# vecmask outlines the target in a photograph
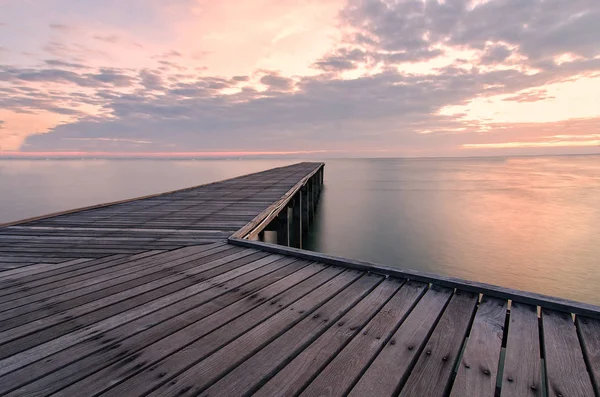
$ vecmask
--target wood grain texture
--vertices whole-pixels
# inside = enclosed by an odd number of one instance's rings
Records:
[[[71,392],[81,389],[85,390],[88,385],[95,390],[113,388],[105,392],[109,395],[135,395],[142,394],[164,383],[167,379],[155,378],[154,373],[164,373],[173,376],[191,364],[200,360],[258,324],[310,293],[330,282],[341,282],[335,278],[341,274],[341,269],[324,268],[320,265],[314,265],[321,271],[308,276],[304,272],[292,275],[264,291],[248,296],[244,299],[180,330],[132,355],[134,359],[124,358],[109,368],[98,378],[75,384]],[[156,363],[154,372],[145,371],[152,363]],[[289,285],[290,280],[296,284]],[[313,266],[306,271],[314,270]]]
[[[453,370],[471,322],[471,318],[477,304],[478,296],[470,292],[456,291],[434,330],[417,362],[400,393],[400,397],[443,396],[447,394]]]
[[[182,395],[182,393],[196,393],[214,382],[229,368],[245,358],[300,321],[309,316],[320,318],[319,311],[321,306],[326,302],[348,287],[354,289],[357,285],[361,289],[371,284],[372,280],[368,280],[360,273],[346,271],[320,288],[307,295],[276,315],[219,349],[215,353],[179,374],[169,382],[164,384],[156,390],[149,394],[149,396],[164,395],[171,396]]]
[[[423,293],[426,285],[417,283],[411,283],[397,293],[351,341],[317,377],[308,386],[301,394],[301,396],[318,396],[322,395],[335,396],[342,396],[347,394],[372,359],[377,355],[396,328],[401,324]]]
[[[392,396],[402,387],[412,367],[415,363],[431,333],[444,310],[453,293],[451,289],[433,286],[424,295],[400,327],[392,336],[383,349],[362,376],[349,395],[355,397],[366,396]]]
[[[450,397],[493,397],[495,393],[497,376],[504,331],[504,327],[507,310],[507,301],[484,296],[479,305],[470,331],[468,341],[460,362],[458,371],[452,387]]]
[[[600,320],[596,319],[588,318],[581,316],[577,316],[576,323],[580,340],[583,350],[588,370],[592,378],[593,385],[596,391],[597,397],[600,397]]]
[[[585,364],[581,347],[573,320],[570,314],[547,309],[542,309],[542,317],[543,331],[547,386],[548,397],[570,396],[593,397],[594,393],[590,377]]]
[[[124,324],[114,321],[111,328],[107,326],[88,331],[77,339],[85,342],[70,341],[70,346],[53,354],[50,363],[40,360],[10,374],[11,383],[5,382],[1,385],[9,390],[22,386],[13,394],[18,395],[40,395],[57,390],[65,385],[86,378],[76,386],[84,389],[86,384],[95,384],[99,390],[105,381],[111,380],[121,370],[134,370],[141,361],[130,367],[132,357],[143,357],[143,348],[173,334],[183,333],[188,326],[197,333],[206,332],[221,325],[216,319],[223,319],[223,315],[215,314],[224,309],[233,316],[241,314],[262,303],[259,297],[272,297],[303,280],[323,270],[322,266],[310,265],[305,262],[290,262],[294,259],[284,258],[282,259],[230,280],[213,280],[213,288],[193,291],[181,296],[179,301],[163,302],[163,307],[154,307],[155,311],[137,311],[133,320]],[[43,374],[49,374],[34,382],[24,385],[25,374],[37,378]],[[105,349],[107,340],[112,348]],[[214,314],[211,318],[205,321],[203,319]],[[171,340],[177,340],[177,335],[174,335]]]
[[[537,307],[513,301],[511,305],[506,350],[501,388],[501,397],[542,397],[541,360],[539,329]]]
[[[400,286],[399,282],[385,281],[377,286],[383,278],[379,276],[368,276],[355,283],[337,295],[311,315],[303,320],[249,358],[201,394],[207,396],[214,395],[241,396],[251,393],[266,379],[267,379],[288,361],[331,327],[335,328],[337,323],[344,314],[358,303],[366,302],[371,307],[368,302],[372,302],[376,305],[383,305],[394,293]]]
[[[257,391],[253,395],[258,397],[284,395],[294,395],[303,390],[306,386],[370,320],[382,307],[395,292],[403,284],[405,280],[387,280],[367,297],[361,301],[345,315],[341,318],[322,335],[305,349]]]

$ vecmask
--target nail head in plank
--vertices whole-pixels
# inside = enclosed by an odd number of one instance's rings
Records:
[[[452,374],[467,333],[478,298],[478,294],[462,291],[456,291],[428,341],[400,394],[401,397],[443,396],[447,393]]]
[[[542,323],[546,370],[547,393],[549,397],[588,396],[592,397],[594,393],[591,382],[590,374],[588,373],[574,323],[571,314],[543,308],[542,313]]]
[[[537,307],[512,301],[509,319],[508,334],[501,389],[501,397],[542,397],[541,362],[539,330],[539,324],[537,312]]]
[[[499,361],[502,345],[508,301],[484,296],[477,310],[465,349],[461,359],[456,377],[452,387],[451,397],[493,397],[495,392]]]
[[[404,383],[411,369],[418,358],[422,349],[452,296],[453,290],[433,285],[424,295],[400,327],[394,334],[348,395],[352,397],[359,397],[367,395],[371,397],[394,395]]]

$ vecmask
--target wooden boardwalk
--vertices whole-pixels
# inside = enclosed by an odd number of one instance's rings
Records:
[[[303,163],[186,190],[27,222],[0,228],[0,396],[347,396],[564,396],[600,397],[600,309],[593,306],[454,279],[384,267],[244,239],[289,202],[313,178],[319,178],[320,163]]]

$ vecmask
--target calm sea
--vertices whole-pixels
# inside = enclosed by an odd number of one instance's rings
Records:
[[[469,279],[592,303],[600,305],[600,155],[473,159],[380,159],[325,160],[325,186],[307,248],[331,254]],[[290,160],[188,161],[119,160],[33,161],[0,161],[0,223],[61,210],[196,185],[295,162]]]

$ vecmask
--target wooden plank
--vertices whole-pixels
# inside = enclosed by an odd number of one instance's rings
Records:
[[[334,326],[343,315],[372,291],[379,283],[381,287],[376,295],[381,300],[382,288],[384,295],[382,305],[399,288],[399,283],[386,281],[381,285],[382,277],[369,275],[360,279],[345,289],[297,324],[286,331],[269,345],[252,355],[252,349],[245,351],[243,355],[232,360],[219,352],[221,359],[213,359],[219,369],[210,369],[207,378],[211,379],[206,382],[204,388],[215,382],[211,387],[203,391],[202,395],[219,395],[236,396],[245,395],[256,389],[258,385],[274,371],[299,352],[317,338],[326,330]],[[265,344],[264,340],[243,340],[254,336],[250,332],[224,348],[231,352],[241,345],[259,346]],[[227,374],[227,369],[235,367],[239,362],[243,363]],[[198,385],[196,392],[202,391],[202,386]],[[244,362],[245,357],[250,357]]]
[[[109,386],[124,382],[107,391],[106,395],[140,395],[161,385],[190,366],[202,360],[236,338],[280,312],[298,313],[308,311],[307,307],[298,309],[299,305],[304,305],[328,293],[334,294],[337,287],[341,288],[356,278],[359,274],[345,273],[343,269],[327,268],[322,271],[302,281],[291,288],[272,298],[263,300],[261,294],[250,296],[249,300],[259,300],[262,304],[248,311],[243,311],[247,302],[237,304],[208,317],[191,327],[187,327],[171,337],[162,340],[146,349],[135,361],[145,363],[144,367],[151,366],[157,370],[150,372],[143,372],[132,378],[136,372],[130,370],[130,373],[121,371],[106,380]],[[154,377],[153,372],[165,373],[164,379]],[[289,310],[290,305],[296,309]]]
[[[369,295],[368,299],[364,299],[334,325],[278,372],[257,391],[252,395],[256,397],[291,395],[298,395],[308,384],[338,353],[380,310],[387,301],[383,299],[384,294],[379,297]],[[416,284],[410,283],[401,288],[418,288]],[[403,281],[396,279],[390,279],[391,283],[396,282],[400,285]],[[386,284],[382,284],[378,289],[383,289]],[[380,291],[375,291],[374,294]]]
[[[478,299],[478,294],[462,291],[456,291],[438,323],[400,393],[400,397],[442,396],[447,394],[453,370],[457,361],[473,315]]]
[[[543,346],[546,368],[547,393],[549,397],[570,396],[588,396],[592,397],[594,393],[590,375],[587,371],[577,333],[573,320],[570,314],[543,308],[542,313]]]
[[[78,258],[56,264],[44,263],[33,263],[26,266],[22,266],[9,270],[2,271],[0,274],[0,280],[13,279],[17,279],[19,275],[30,274],[36,274],[57,268],[62,268],[75,265],[93,261],[91,258]],[[113,255],[101,260],[111,260],[124,257],[123,255]]]
[[[482,293],[488,296],[503,299],[512,299],[528,304],[541,306],[594,318],[600,318],[600,307],[595,305],[572,301],[558,297],[554,297],[472,281],[441,275],[409,269],[400,269],[396,267],[385,266],[365,261],[343,258],[305,250],[252,240],[245,240],[233,236],[227,239],[230,244],[256,249],[279,254],[293,256],[305,260],[316,261],[330,265],[339,266],[364,271],[369,271],[394,277],[419,281],[476,293]]]
[[[23,298],[27,295],[31,295],[59,287],[64,288],[75,285],[80,287],[124,276],[142,270],[154,271],[172,267],[206,257],[214,253],[231,249],[225,245],[215,247],[203,248],[209,246],[188,247],[173,251],[149,255],[142,253],[116,260],[106,262],[102,261],[95,261],[93,265],[81,267],[70,272],[63,269],[56,273],[44,274],[20,277],[16,282],[12,280],[0,282],[3,288],[1,293],[3,300],[7,302],[16,298]],[[15,285],[5,285],[10,282]]]
[[[103,335],[114,329],[130,322],[136,331],[150,329],[155,323],[155,318],[158,319],[163,311],[152,313],[175,303],[200,293],[213,286],[214,279],[196,284],[171,295],[158,299],[99,322],[88,327],[62,336],[21,353],[0,361],[0,376],[23,367],[50,355],[76,345],[81,342],[95,339],[99,335]],[[241,305],[255,302],[262,303],[262,295],[275,291],[282,292],[279,288],[285,289],[290,287],[285,283],[294,282],[298,278],[302,280],[313,275],[318,271],[323,270],[324,266],[312,265],[293,274],[285,279],[275,283],[261,292],[260,297],[256,294],[252,295],[235,306],[223,310],[240,316]],[[219,327],[218,321],[213,317],[210,326]],[[187,318],[183,315],[180,319],[185,322]],[[218,304],[218,310],[223,309]],[[224,318],[223,312],[219,318]],[[194,312],[187,313],[192,316]],[[311,273],[314,269],[318,270]]]
[[[120,270],[131,268],[141,264],[148,266],[163,264],[167,261],[193,257],[195,255],[201,255],[210,250],[229,249],[224,245],[220,247],[201,246],[197,247],[188,247],[178,250],[155,255],[149,259],[147,254],[139,254],[123,257],[123,259],[109,260],[100,259],[80,265],[70,270],[62,268],[37,274],[27,275],[21,275],[17,278],[13,278],[0,280],[0,296],[4,296],[3,300],[6,301],[10,300],[8,296],[15,293],[20,293],[19,297],[23,297],[23,287],[28,287],[26,292],[30,294],[52,288],[53,283],[63,283],[59,285],[62,286],[80,281],[84,281],[97,276],[116,272]],[[18,281],[16,290],[11,286],[16,279]]]
[[[508,301],[484,296],[481,301],[477,310],[469,336],[450,395],[452,397],[494,397],[496,389],[496,384],[506,316]]]
[[[164,395],[171,396],[180,395],[182,391],[198,392],[216,381],[226,372],[278,336],[305,318],[310,316],[319,322],[330,319],[321,319],[321,309],[325,313],[327,312],[321,307],[331,299],[336,303],[340,303],[335,297],[347,288],[351,289],[352,295],[357,294],[361,297],[382,279],[374,276],[368,277],[353,271],[351,273],[345,272],[320,288],[296,302],[291,308],[282,311],[247,332],[236,339],[178,375],[169,382],[160,387],[149,395]],[[349,294],[342,294],[345,300],[349,300]],[[171,384],[173,380],[177,380],[175,384]]]
[[[349,395],[355,397],[368,395],[373,397],[395,395],[403,385],[429,337],[452,295],[452,290],[434,285],[428,290],[408,316],[367,369]]]
[[[576,319],[576,324],[588,370],[591,376],[593,385],[597,396],[600,397],[600,320],[577,316]]]
[[[42,255],[36,256],[31,255],[29,256],[14,256],[0,255],[0,262],[8,264],[13,264],[16,266],[27,266],[31,263],[59,263],[69,261],[73,259],[72,257],[60,257],[46,256]],[[14,266],[9,269],[15,268]]]
[[[158,280],[164,280],[165,275],[160,272],[156,272],[147,275],[138,277],[129,281],[106,287],[96,285],[86,288],[77,289],[73,291],[54,296],[34,303],[21,306],[11,310],[6,311],[0,314],[3,319],[3,323],[0,327],[0,331],[6,329],[39,319],[51,314],[64,312],[72,308],[92,302],[107,296],[115,294]],[[203,264],[226,257],[232,261],[219,268],[219,271],[240,266],[240,262],[235,260],[237,252],[223,251],[205,258]],[[256,252],[249,255],[243,256],[245,262],[252,261],[256,261],[267,256],[274,256],[267,253],[260,252]],[[196,262],[190,262],[182,267],[174,268],[172,272],[181,272],[196,268],[199,264]],[[190,276],[195,273],[189,273],[186,275]]]
[[[373,318],[348,344],[318,375],[307,387],[300,396],[318,396],[322,395],[335,396],[344,396],[348,393],[368,365],[384,346],[394,332],[407,316],[425,291],[425,284],[413,283],[401,289],[394,296]]]
[[[3,343],[0,352],[0,358],[4,358],[55,338],[58,336],[81,328],[81,324],[90,324],[115,315],[132,308],[170,294],[203,280],[203,277],[210,277],[240,265],[237,261],[244,261],[246,258],[239,258],[232,262],[232,257],[240,253],[231,256],[215,260],[173,276],[168,276],[161,280],[151,282],[135,288],[105,297],[92,302],[50,315],[39,320],[9,329],[0,333],[0,339]],[[268,260],[276,260],[280,256],[270,255]],[[77,321],[74,319],[85,316]]]
[[[511,305],[506,350],[501,388],[501,397],[542,397],[541,358],[537,307],[513,301]]]
[[[39,304],[46,304],[50,305],[53,303],[49,298],[56,297],[59,301],[97,291],[106,291],[107,287],[123,284],[131,280],[135,280],[147,274],[159,272],[164,269],[161,268],[155,269],[152,265],[147,268],[132,266],[138,263],[143,263],[141,253],[140,256],[120,259],[119,263],[126,263],[130,265],[133,270],[123,275],[119,274],[116,276],[112,274],[87,279],[83,277],[83,281],[58,285],[54,284],[43,286],[42,292],[28,290],[26,285],[16,284],[24,289],[20,298],[14,299],[0,304],[0,317],[9,315],[6,311],[10,311],[16,313],[26,309],[22,306],[29,306]],[[206,255],[203,259],[209,260],[215,258],[215,253],[211,256]],[[184,264],[193,264],[197,262],[185,262]],[[129,259],[134,259],[130,263]]]
[[[0,383],[0,395],[21,386],[14,394],[21,395],[44,395],[57,390],[67,384],[86,378],[85,382],[94,382],[94,378],[102,379],[109,378],[105,373],[114,374],[115,368],[121,370],[139,350],[232,304],[240,301],[257,292],[265,296],[274,294],[322,270],[322,266],[310,265],[306,262],[294,262],[294,258],[283,258],[268,265],[260,267],[237,277],[230,273],[202,283],[204,290],[199,290],[199,284],[175,299],[164,300],[157,307],[155,300],[153,308],[135,309],[135,317],[130,314],[126,318],[133,320],[125,323],[116,323],[110,328],[107,324],[87,333],[88,337],[80,336],[84,343],[75,343],[72,339],[68,347],[44,359],[10,373],[7,379]],[[45,374],[49,374],[31,383],[27,379],[36,379]],[[256,298],[251,301],[256,306],[261,303]],[[105,341],[109,341],[111,349],[106,349]],[[249,263],[248,268],[256,266]],[[214,328],[219,325],[211,324]]]
[[[322,347],[330,347],[318,342],[325,340],[335,343],[332,334],[342,335],[341,327],[348,321],[361,321],[366,323],[396,292],[402,285],[404,281],[387,279],[381,283],[365,297],[361,299],[364,294],[354,292],[356,283],[339,294],[317,311],[318,318],[313,315],[308,317],[289,330],[230,372],[209,388],[202,395],[223,396],[237,396],[253,394],[260,385],[300,352],[304,355],[308,349],[317,344]],[[327,355],[325,351],[320,350],[318,355],[314,355],[307,361],[314,362],[315,356],[322,357]],[[278,394],[283,395],[290,392],[289,388],[285,390],[279,389]],[[375,280],[380,277],[366,277],[363,281]],[[351,330],[349,334],[355,334],[356,330]],[[344,314],[349,309],[348,313]]]

